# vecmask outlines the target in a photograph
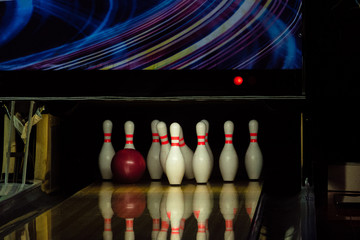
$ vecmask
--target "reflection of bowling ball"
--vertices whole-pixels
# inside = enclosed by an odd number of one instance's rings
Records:
[[[117,182],[128,183],[134,183],[140,180],[146,169],[146,164],[144,159],[140,152],[134,149],[122,149],[115,154],[113,158],[111,163],[111,167],[113,175],[113,180]]]
[[[120,188],[114,192],[113,193],[111,201],[112,207],[113,210],[116,215],[121,218],[135,218],[141,216],[145,208],[146,204],[146,199],[145,194],[140,190],[142,189],[135,189],[133,187],[128,189]]]

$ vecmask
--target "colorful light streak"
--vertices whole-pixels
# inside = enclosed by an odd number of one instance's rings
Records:
[[[142,1],[90,0],[85,1],[45,0],[20,0],[0,2],[0,27],[0,70],[71,70],[75,69],[88,70],[171,69],[298,69],[302,68],[301,40],[298,36],[302,20],[301,11],[301,0],[286,1],[272,0],[165,0]],[[59,38],[43,35],[49,27],[52,31],[58,29]],[[49,45],[48,39],[54,40]]]

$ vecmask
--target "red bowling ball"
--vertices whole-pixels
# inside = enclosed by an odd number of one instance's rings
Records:
[[[143,175],[146,169],[146,164],[144,158],[140,152],[134,149],[122,149],[115,154],[113,158],[111,163],[111,167],[113,175],[113,179],[115,182],[126,183],[134,183],[139,181]]]

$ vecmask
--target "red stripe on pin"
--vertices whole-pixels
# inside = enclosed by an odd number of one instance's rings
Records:
[[[196,210],[192,212],[194,213],[196,219],[198,219],[200,212],[200,210]]]
[[[227,140],[226,139],[225,144],[232,144],[232,140]]]
[[[198,227],[198,232],[203,233],[207,232],[206,231],[206,228],[204,224],[199,224]]]
[[[111,142],[111,139],[104,139],[104,142],[107,143]]]
[[[126,144],[133,144],[133,141],[126,141]]]
[[[257,139],[250,139],[250,142],[257,142]]]
[[[160,135],[157,133],[153,133],[152,136],[157,137]]]
[[[250,133],[250,136],[257,136],[257,133]]]
[[[198,142],[198,145],[205,145],[205,142]]]
[[[165,136],[160,136],[160,139],[166,139],[167,137],[167,135],[163,135]]]
[[[160,143],[163,145],[168,144],[169,144],[169,141],[164,141]]]
[[[161,232],[167,232],[167,230],[169,227],[169,223],[166,221],[162,221],[161,224]]]
[[[180,146],[179,143],[172,143],[171,146]]]
[[[232,134],[225,134],[226,139],[227,138],[230,138],[234,135]]]
[[[104,136],[108,137],[112,135],[111,133],[104,133]]]
[[[158,139],[153,139],[152,143],[153,142],[160,142],[160,140]]]

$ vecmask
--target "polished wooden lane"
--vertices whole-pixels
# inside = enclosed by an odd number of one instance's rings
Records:
[[[198,185],[190,183],[177,187],[171,187],[167,184],[159,182],[154,182],[142,184],[122,185],[116,185],[110,182],[102,182],[91,184],[56,206],[38,216],[7,236],[10,239],[21,235],[26,236],[30,239],[148,239],[171,239],[171,222],[168,217],[172,215],[166,209],[167,198],[171,199],[174,188],[180,193],[179,201],[172,200],[171,205],[183,207],[184,211],[181,220],[179,235],[181,239],[199,239],[203,233],[206,239],[247,239],[250,231],[253,217],[261,194],[262,184],[258,182],[245,182]],[[201,223],[204,217],[205,224]]]

